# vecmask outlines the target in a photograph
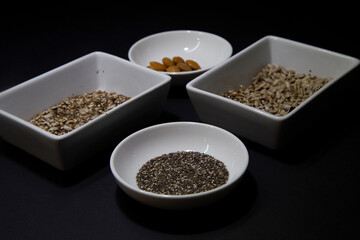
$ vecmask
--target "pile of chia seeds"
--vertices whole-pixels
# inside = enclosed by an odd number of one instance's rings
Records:
[[[154,158],[145,163],[140,169],[136,177],[138,187],[143,190],[150,192],[167,195],[182,195],[198,193],[208,191],[216,188],[226,183],[229,177],[229,173],[224,163],[207,154],[191,151],[180,151],[162,155]]]

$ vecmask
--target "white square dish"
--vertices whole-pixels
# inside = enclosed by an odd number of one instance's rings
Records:
[[[78,165],[104,146],[110,140],[115,141],[122,134],[131,129],[142,127],[154,120],[160,115],[170,87],[170,77],[142,67],[123,59],[103,52],[93,52],[7,90],[0,93],[0,136],[6,141],[20,148],[55,167],[61,170],[68,170]],[[44,110],[55,105],[69,97],[96,90],[100,90],[122,94],[131,98],[131,99],[70,132],[60,136],[52,134],[33,125],[28,121],[34,116]]]
[[[279,149],[296,136],[320,114],[321,105],[326,103],[326,99],[330,97],[327,90],[333,87],[341,78],[359,65],[359,60],[355,58],[294,41],[274,36],[266,36],[233,56],[217,67],[212,69],[188,83],[186,87],[190,98],[201,121],[221,127],[237,135],[258,143],[272,149]],[[225,98],[221,95],[231,89],[238,89],[241,84],[246,87],[250,85],[254,76],[269,63],[276,65],[280,65],[286,68],[294,70],[298,73],[309,73],[324,78],[332,78],[329,82],[285,116],[276,116],[233,100]]]

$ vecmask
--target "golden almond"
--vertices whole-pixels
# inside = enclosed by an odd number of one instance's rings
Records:
[[[190,66],[183,62],[181,62],[177,64],[177,67],[182,71],[191,71],[192,70]]]
[[[164,64],[154,61],[152,61],[148,64],[150,64],[150,68],[157,71],[164,71],[166,70],[166,66]]]
[[[174,56],[176,57],[173,57],[173,62],[176,64],[181,63],[185,63],[184,59],[178,56]]]
[[[169,66],[166,70],[168,72],[180,72],[180,71],[179,67],[178,67],[174,65],[173,66]]]
[[[175,64],[170,58],[166,57],[165,56],[162,60],[163,64],[167,67],[174,66]]]
[[[192,68],[190,69],[196,70],[200,69],[200,66],[196,61],[192,60],[186,60],[186,64]]]

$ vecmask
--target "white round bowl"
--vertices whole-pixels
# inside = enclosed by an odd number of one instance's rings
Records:
[[[138,131],[130,135],[119,143],[112,153],[110,161],[110,167],[117,183],[122,190],[134,199],[146,205],[159,208],[168,209],[183,209],[197,207],[212,203],[220,199],[234,189],[243,175],[247,168],[249,159],[248,152],[243,143],[234,135],[229,132],[218,127],[202,123],[188,122],[173,122],[152,126]],[[178,151],[195,151],[211,155],[225,164],[229,172],[229,178],[226,184],[214,189],[205,192],[185,195],[163,195],[145,191],[140,189],[137,185],[136,180],[136,176],[141,166],[151,159],[160,155]]]
[[[184,85],[191,80],[218,64],[229,58],[232,53],[232,46],[228,41],[221,37],[214,34],[201,31],[185,30],[173,30],[154,34],[146,37],[138,41],[129,49],[128,56],[130,61],[145,67],[149,66],[149,61],[156,61],[161,62],[164,57],[172,58],[175,56],[180,56],[185,60],[190,59],[199,63],[201,69],[187,72],[163,72],[172,77],[172,85]]]

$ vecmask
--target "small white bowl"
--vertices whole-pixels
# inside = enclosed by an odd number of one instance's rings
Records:
[[[298,42],[274,36],[266,36],[233,56],[216,68],[210,70],[187,84],[187,91],[200,119],[204,122],[222,127],[238,136],[244,137],[272,149],[280,149],[301,133],[306,127],[323,114],[320,110],[328,104],[328,100],[338,98],[334,93],[340,91],[327,91],[345,75],[359,65],[358,59]],[[286,68],[293,69],[297,73],[309,73],[326,78],[333,78],[331,81],[288,114],[284,116],[276,116],[271,114],[221,96],[224,93],[231,89],[238,89],[240,85],[249,86],[254,76],[269,63],[276,65],[281,65]]]
[[[154,207],[166,209],[181,209],[197,207],[211,203],[223,197],[231,191],[238,183],[248,166],[248,153],[246,148],[242,142],[235,136],[227,131],[217,127],[202,123],[188,122],[174,122],[157,125],[143,129],[129,136],[120,142],[111,155],[110,166],[112,172],[119,187],[130,196],[141,203]],[[160,155],[179,151],[195,151],[211,155],[225,164],[229,172],[229,179],[227,183],[215,189],[200,193],[185,195],[163,195],[145,191],[140,189],[137,185],[136,180],[136,176],[141,166],[151,159]]]
[[[112,142],[117,143],[122,135],[127,135],[129,130],[134,131],[147,125],[160,115],[170,87],[170,77],[142,67],[128,61],[112,55],[100,52],[93,52],[41,75],[0,93],[0,135],[5,140],[61,170],[69,170],[87,159]],[[44,110],[59,103],[69,97],[96,90],[104,90],[110,92],[116,92],[131,97],[131,99],[70,132],[60,136],[52,134],[35,126],[28,122],[34,116]]]
[[[138,41],[129,49],[128,56],[130,61],[145,67],[149,66],[149,61],[156,61],[161,62],[164,57],[172,58],[175,56],[180,56],[185,60],[190,59],[198,62],[201,68],[200,70],[185,72],[178,72],[174,73],[168,72],[163,72],[172,77],[171,83],[172,85],[183,86],[188,82],[199,75],[222,62],[231,56],[232,52],[232,46],[228,41],[221,37],[214,34],[201,31],[185,30],[173,30],[154,34],[146,37]]]

